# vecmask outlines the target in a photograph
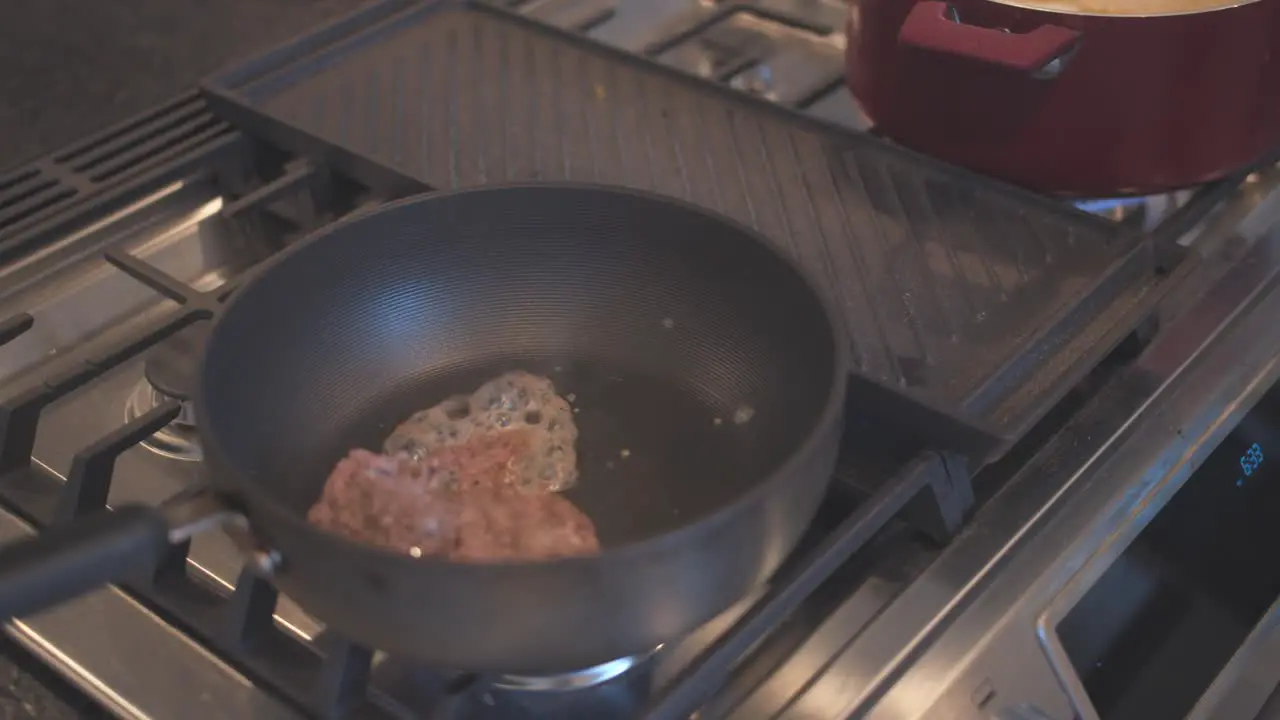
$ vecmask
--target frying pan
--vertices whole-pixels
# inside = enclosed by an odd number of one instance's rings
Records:
[[[694,206],[640,191],[575,184],[529,184],[441,193],[400,201],[328,227],[271,258],[227,303],[209,330],[195,412],[218,509],[243,515],[255,543],[279,556],[272,582],[314,616],[356,642],[444,667],[529,674],[567,671],[650,650],[697,628],[763,584],[797,542],[819,504],[834,465],[842,418],[848,352],[832,310],[799,270],[754,231]],[[578,406],[580,481],[566,495],[596,523],[603,549],[599,555],[529,563],[464,564],[392,553],[319,530],[304,520],[333,465],[352,447],[378,448],[397,422],[422,409],[515,368],[545,375]],[[168,542],[189,535],[198,524],[166,507],[129,506],[59,527],[0,551],[0,619],[29,612],[97,586],[153,571]]]

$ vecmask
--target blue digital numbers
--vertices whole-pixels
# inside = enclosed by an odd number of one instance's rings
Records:
[[[1259,444],[1253,443],[1248,449],[1238,462],[1245,477],[1251,476],[1260,466],[1264,459],[1264,454]],[[1244,481],[1244,477],[1237,480],[1237,485],[1242,485]]]
[[[1240,459],[1240,465],[1242,470],[1246,476],[1252,475],[1261,464],[1264,458],[1263,452],[1259,444],[1253,443],[1250,447]]]

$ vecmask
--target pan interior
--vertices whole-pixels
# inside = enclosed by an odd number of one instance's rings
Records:
[[[713,512],[767,477],[810,434],[831,393],[837,352],[830,322],[806,281],[750,235],[705,213],[643,195],[580,187],[530,186],[441,195],[399,204],[336,227],[292,250],[235,298],[212,331],[202,381],[205,427],[247,486],[302,513],[317,497],[331,466],[353,446],[377,449],[395,425],[417,410],[473,389],[504,371],[519,369],[549,376],[578,409],[580,481],[568,494],[595,522],[606,547],[667,532]]]

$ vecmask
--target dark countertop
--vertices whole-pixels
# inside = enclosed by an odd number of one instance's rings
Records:
[[[236,59],[270,47],[361,4],[364,0],[119,0],[111,2],[85,2],[81,0],[5,0],[0,3],[0,173],[11,166],[45,154],[160,103],[195,84],[203,76]],[[106,713],[16,645],[0,636],[0,720],[63,720],[107,717]]]
[[[193,85],[201,77],[233,60],[283,41],[315,25],[360,5],[363,0],[118,0],[110,2],[85,2],[81,0],[6,0],[0,3],[0,170],[41,155],[162,102]]]

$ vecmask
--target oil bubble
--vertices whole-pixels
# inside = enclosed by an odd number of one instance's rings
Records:
[[[435,449],[463,443],[479,434],[521,431],[529,434],[530,450],[514,460],[508,476],[512,484],[532,490],[561,491],[574,485],[578,477],[576,453],[574,449],[578,434],[570,402],[556,394],[553,383],[547,378],[520,371],[503,374],[484,384],[469,396],[455,396],[413,415],[395,428],[384,444],[387,454],[408,453],[418,462],[426,462]]]

